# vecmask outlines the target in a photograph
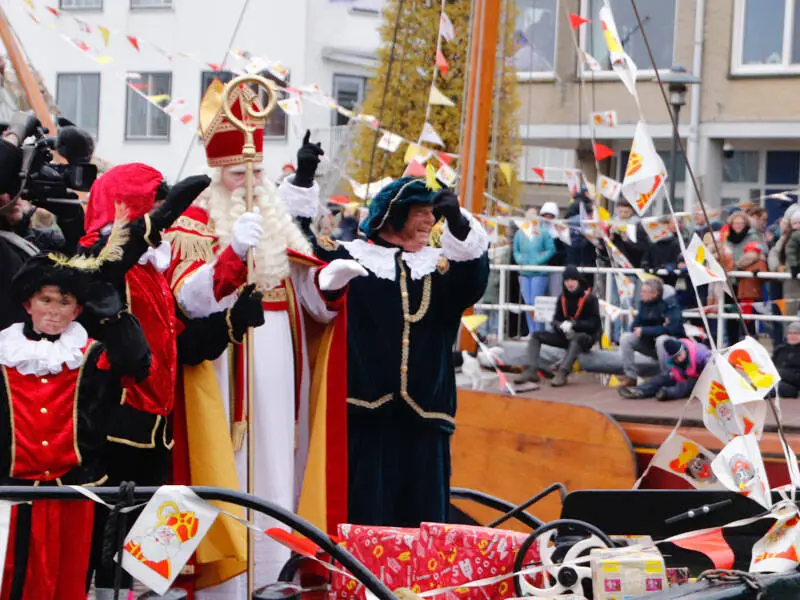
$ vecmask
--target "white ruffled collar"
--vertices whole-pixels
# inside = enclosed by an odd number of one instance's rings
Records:
[[[396,277],[396,256],[400,249],[372,244],[359,239],[349,242],[341,242],[341,244],[356,261],[379,278],[394,281]],[[402,259],[409,268],[412,280],[419,280],[436,270],[438,263],[442,256],[442,249],[428,246],[416,252],[402,252]]]
[[[0,365],[16,369],[21,375],[33,375],[38,377],[59,374],[65,365],[68,370],[78,369],[82,364],[84,359],[83,351],[88,342],[88,333],[78,322],[72,322],[55,342],[44,340],[35,341],[27,338],[24,334],[24,324],[17,323],[0,332]]]

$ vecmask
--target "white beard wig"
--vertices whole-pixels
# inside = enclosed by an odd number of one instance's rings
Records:
[[[263,233],[259,246],[254,249],[255,280],[259,288],[266,291],[274,288],[290,275],[290,265],[287,253],[287,248],[310,256],[314,253],[310,244],[293,220],[282,201],[278,198],[275,186],[265,179],[262,185],[254,188],[254,204],[263,218]],[[212,168],[211,173],[212,182],[202,200],[213,224],[221,246],[227,246],[230,242],[233,225],[237,218],[246,212],[245,189],[240,187],[231,193],[221,182],[221,168]]]

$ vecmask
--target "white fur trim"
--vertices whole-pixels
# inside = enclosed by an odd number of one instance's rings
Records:
[[[23,375],[33,375],[39,377],[46,375],[54,375],[60,373],[65,365],[68,370],[78,369],[84,361],[83,350],[88,342],[88,335],[85,329],[77,322],[72,322],[55,342],[44,340],[34,341],[25,337],[22,323],[17,323],[0,332],[0,364],[10,368],[15,368]]]
[[[445,257],[454,262],[464,262],[480,258],[489,249],[489,238],[482,225],[469,212],[462,208],[462,214],[470,220],[470,231],[465,240],[461,241],[454,237],[450,232],[446,224],[441,239],[442,249]]]
[[[306,188],[298,187],[293,184],[294,176],[291,176],[284,179],[278,189],[278,196],[285,204],[289,212],[293,217],[316,218],[319,212],[319,197],[320,191],[318,183],[314,182],[311,188]]]
[[[355,240],[351,242],[340,242],[341,246],[345,248],[354,260],[378,277],[386,280],[395,281],[396,277],[396,256],[399,249],[395,248],[389,248],[375,244],[370,244],[362,240]],[[443,253],[441,249],[426,247],[415,253],[403,252],[402,256],[404,263],[410,268],[412,280],[418,280],[435,271]]]
[[[204,318],[216,312],[227,310],[235,304],[238,294],[234,293],[217,301],[214,294],[214,283],[215,269],[217,260],[212,263],[206,263],[198,268],[184,279],[177,292],[176,299],[183,312],[192,319]]]

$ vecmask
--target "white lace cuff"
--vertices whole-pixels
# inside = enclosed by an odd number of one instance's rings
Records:
[[[465,240],[461,241],[454,237],[450,232],[446,224],[441,239],[441,244],[443,251],[445,257],[454,262],[465,262],[479,258],[489,249],[489,238],[480,222],[472,216],[469,212],[462,208],[461,213],[470,220],[470,231]]]
[[[293,184],[294,176],[286,177],[278,189],[278,196],[283,201],[289,212],[293,217],[316,218],[319,212],[319,196],[320,192],[318,183],[314,182],[311,188],[306,188],[298,187]]]

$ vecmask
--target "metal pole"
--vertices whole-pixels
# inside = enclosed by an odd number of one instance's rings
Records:
[[[679,151],[678,150],[678,138],[679,134],[677,127],[672,139],[671,162],[669,177],[670,193],[670,197],[674,203],[677,180],[677,172]],[[680,104],[673,104],[672,106],[676,124],[679,123],[680,108]],[[661,199],[659,208],[660,208],[659,214],[663,214],[663,199]]]
[[[507,279],[509,272],[505,270],[501,270],[499,273],[500,277],[499,288],[499,295],[498,299],[501,307],[498,310],[498,329],[497,333],[498,343],[502,343],[505,339],[505,333],[506,325],[505,321],[506,317],[506,305],[508,301],[507,297],[508,291]]]
[[[719,284],[717,294],[717,312],[718,316],[717,323],[717,348],[722,348],[724,343],[723,339],[724,327],[724,310],[725,292],[723,286]]]

